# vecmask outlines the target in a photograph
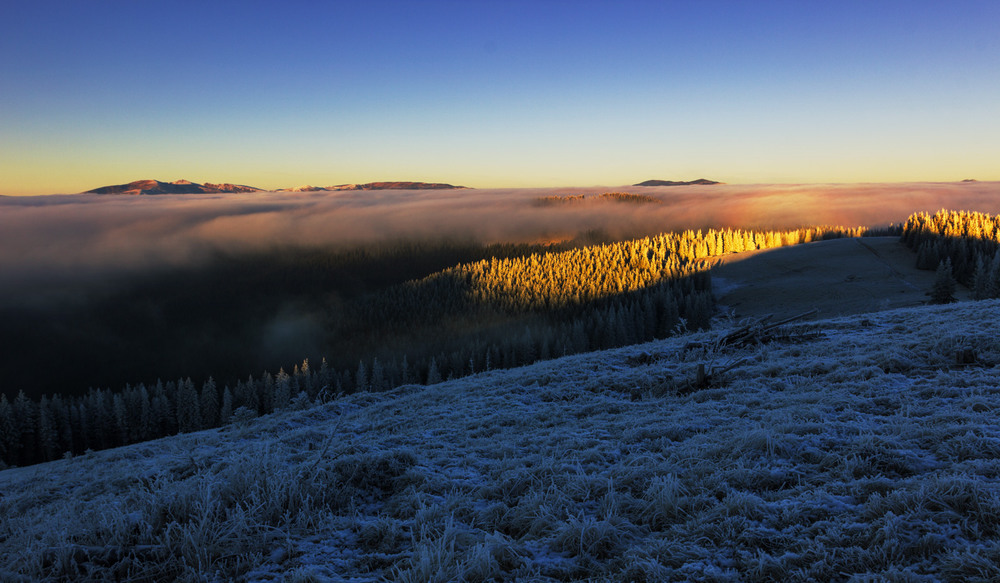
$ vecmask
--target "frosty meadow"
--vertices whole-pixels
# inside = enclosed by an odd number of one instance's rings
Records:
[[[1000,433],[997,428],[1000,303],[994,301],[916,308],[790,325],[784,338],[738,349],[716,346],[728,328],[477,375],[429,386],[410,385],[379,393],[364,393],[225,426],[0,473],[2,578],[12,581],[83,579],[309,581],[688,581],[807,581],[811,580],[990,581],[1000,577]],[[699,364],[717,367],[742,362],[697,391],[681,390]],[[976,364],[956,367],[954,353],[971,346],[979,353]]]

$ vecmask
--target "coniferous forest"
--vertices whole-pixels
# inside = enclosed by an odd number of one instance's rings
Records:
[[[921,269],[938,270],[949,274],[958,282],[970,288],[975,299],[1000,298],[1000,217],[980,212],[941,210],[932,215],[927,213],[917,213],[910,216],[904,224],[902,241],[917,254],[917,267]]]
[[[202,429],[360,391],[380,391],[408,383],[431,384],[489,369],[512,367],[562,355],[621,346],[709,327],[714,308],[709,270],[715,257],[727,254],[866,234],[865,228],[817,227],[790,231],[692,230],[616,242],[594,232],[557,244],[480,244],[466,241],[406,242],[352,249],[284,249],[215,258],[196,268],[166,270],[124,283],[71,311],[8,314],[4,332],[22,340],[5,358],[12,372],[0,398],[0,463],[22,465]],[[288,330],[271,330],[278,338],[260,344],[260,329],[277,328],[271,316],[286,315]],[[102,353],[116,356],[115,376],[101,376]],[[32,350],[61,361],[57,368],[31,362]]]

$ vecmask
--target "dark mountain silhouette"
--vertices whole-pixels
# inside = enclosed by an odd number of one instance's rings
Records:
[[[391,189],[400,190],[426,190],[449,189],[465,189],[469,187],[459,186],[443,183],[405,182],[375,182],[360,184],[345,184],[321,187],[306,185],[278,190],[282,191],[305,192],[324,191],[363,190],[387,190]]]
[[[691,185],[706,185],[723,184],[719,182],[701,178],[693,181],[685,181],[653,180],[649,180],[633,185],[634,186],[668,186]]]
[[[173,182],[164,182],[156,180],[142,180],[124,184],[106,186],[87,191],[84,193],[105,194],[136,195],[183,194],[221,193],[245,193],[262,191],[262,189],[250,186],[226,183],[218,184],[209,183],[201,184],[195,183],[185,180],[180,180]]]

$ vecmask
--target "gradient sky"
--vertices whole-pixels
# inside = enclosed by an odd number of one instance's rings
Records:
[[[1000,1],[753,1],[613,2],[503,1],[197,2],[32,0],[7,3],[0,12],[0,194],[66,193],[145,178],[242,183],[267,188],[390,180],[440,181],[479,187],[621,185],[651,178],[684,180],[705,177],[733,183],[1000,180]]]

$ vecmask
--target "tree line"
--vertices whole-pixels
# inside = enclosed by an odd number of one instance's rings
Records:
[[[663,204],[662,200],[648,195],[644,195],[625,192],[607,192],[590,198],[586,195],[554,195],[536,198],[533,202],[534,206],[549,206],[588,202],[614,202],[636,204]]]
[[[91,389],[84,395],[46,395],[35,401],[21,392],[12,400],[0,394],[0,464],[23,465],[220,425],[359,391],[380,391],[411,383],[431,384],[491,369],[512,367],[558,356],[643,342],[685,331],[708,328],[714,311],[710,273],[712,258],[731,253],[869,234],[865,228],[817,227],[790,231],[694,230],[592,245],[552,247],[527,253],[499,246],[493,257],[458,264],[422,278],[388,286],[338,302],[324,318],[339,341],[316,369],[307,360],[287,371],[216,382],[210,375],[196,383],[189,376],[173,381],[127,385],[123,390]]]

